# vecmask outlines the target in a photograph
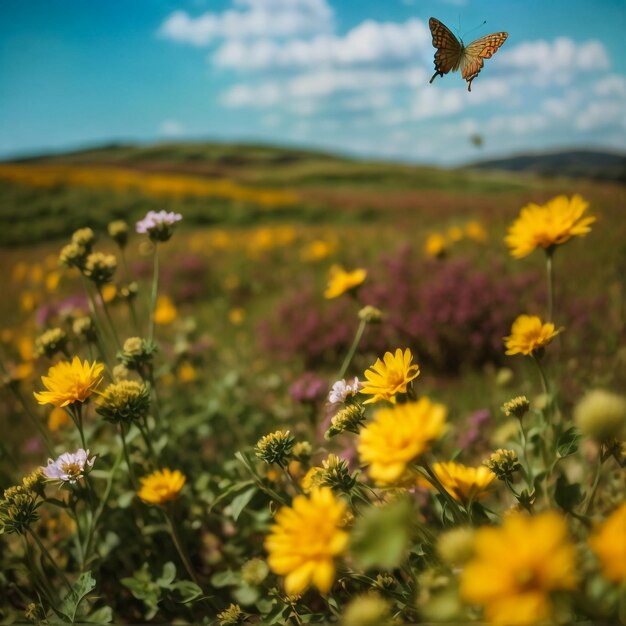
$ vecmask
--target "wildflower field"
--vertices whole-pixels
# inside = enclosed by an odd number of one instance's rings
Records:
[[[626,188],[612,183],[362,162],[293,150],[199,144],[110,149],[0,164],[3,273],[0,312],[2,437],[0,443],[0,622],[5,623],[347,624],[458,623],[626,623],[626,326],[626,222],[623,216]]]

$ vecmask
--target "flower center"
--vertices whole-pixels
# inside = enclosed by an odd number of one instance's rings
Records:
[[[70,480],[75,480],[81,477],[82,473],[82,469],[80,465],[76,462],[70,463],[63,463],[61,467]]]

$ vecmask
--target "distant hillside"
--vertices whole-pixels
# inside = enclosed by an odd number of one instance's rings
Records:
[[[626,183],[626,154],[587,150],[574,150],[549,153],[542,153],[518,155],[506,158],[481,161],[469,164],[466,168],[485,170],[497,170],[553,177],[561,176],[577,178],[585,178]]]

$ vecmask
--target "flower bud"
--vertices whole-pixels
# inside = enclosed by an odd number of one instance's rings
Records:
[[[514,450],[498,449],[485,461],[482,463],[487,467],[501,480],[511,480],[514,473],[521,469],[517,454]]]
[[[522,419],[530,407],[530,403],[526,397],[527,396],[518,396],[503,404],[502,410],[507,417],[513,416],[520,420]]]
[[[278,430],[261,438],[257,443],[255,447],[255,453],[258,458],[269,464],[275,463],[282,467],[284,467],[291,456],[293,447],[295,442],[294,437],[287,431]]]
[[[473,557],[474,551],[474,538],[475,534],[472,528],[465,526],[460,526],[442,533],[437,540],[437,551],[441,559],[449,566],[456,567],[463,565]]]
[[[88,254],[83,269],[83,273],[98,286],[111,282],[113,276],[117,268],[117,261],[115,256],[106,254],[99,252]]]
[[[67,341],[67,336],[64,330],[57,327],[46,331],[35,339],[35,353],[39,356],[44,356],[51,358],[58,352],[65,352]]]
[[[126,246],[128,239],[129,225],[123,220],[116,220],[109,223],[107,228],[109,236],[117,243],[120,248],[124,248]]]
[[[581,433],[601,443],[607,442],[611,440],[622,440],[626,438],[626,399],[622,396],[600,389],[588,391],[574,409],[574,420]]]

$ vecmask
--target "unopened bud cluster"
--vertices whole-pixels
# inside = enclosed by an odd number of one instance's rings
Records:
[[[35,351],[38,356],[44,356],[51,358],[58,352],[65,352],[67,341],[67,335],[63,329],[57,327],[47,330],[35,339]]]
[[[275,463],[282,467],[286,465],[287,460],[291,457],[295,441],[294,437],[287,431],[278,430],[263,437],[258,441],[255,447],[255,453],[258,458],[269,464]]]
[[[521,469],[517,453],[513,450],[501,449],[497,449],[483,464],[489,469],[501,480],[511,480],[513,474]]]

